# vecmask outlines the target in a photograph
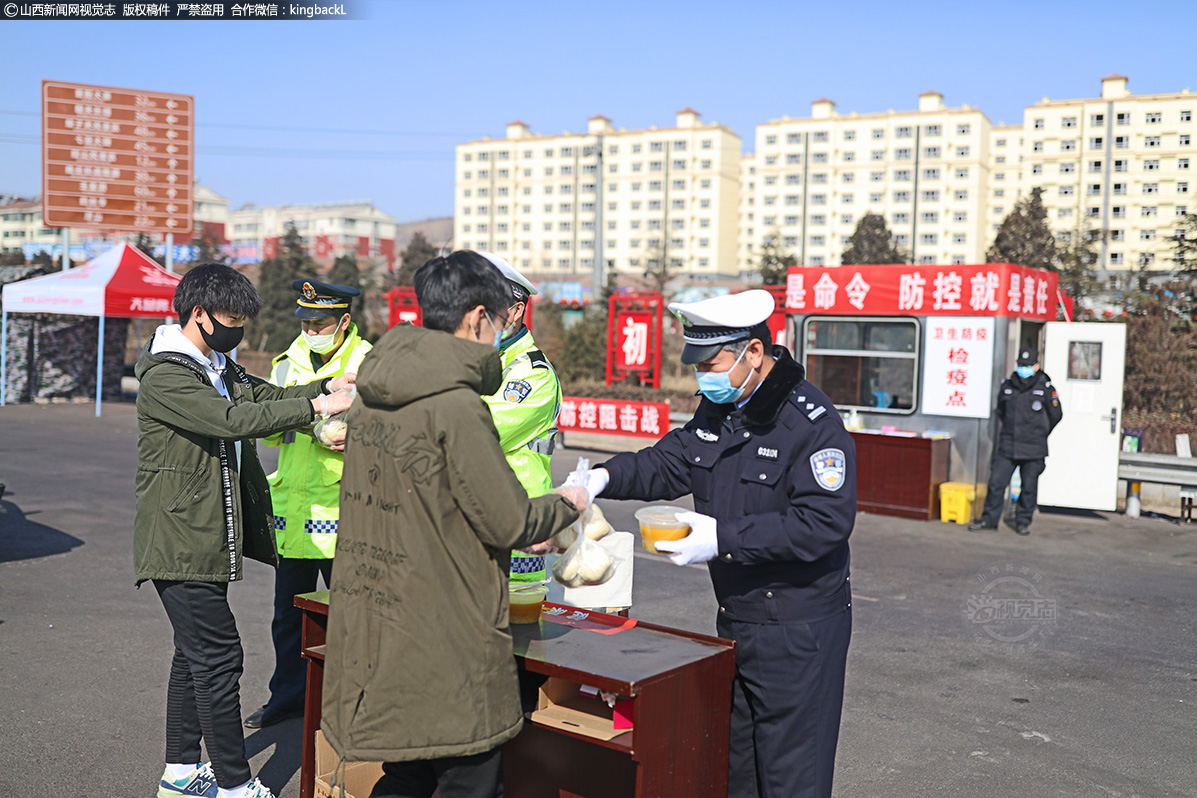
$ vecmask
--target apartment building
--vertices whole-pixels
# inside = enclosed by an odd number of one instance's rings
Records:
[[[251,204],[228,212],[226,233],[238,262],[250,263],[277,255],[280,240],[292,223],[304,239],[305,249],[320,265],[329,265],[339,256],[353,255],[362,263],[367,261],[384,262],[388,271],[395,267],[395,233],[397,220],[377,208],[369,200],[354,202],[259,207]]]
[[[1172,240],[1180,217],[1197,210],[1194,194],[1194,173],[1197,97],[1187,89],[1173,93],[1135,95],[1129,92],[1127,76],[1113,74],[1102,79],[1101,97],[1072,100],[1043,100],[1025,109],[1021,134],[1022,184],[1025,191],[1040,187],[1050,221],[1059,236],[1088,231],[1107,231],[1098,254],[1098,266],[1103,270],[1115,271],[1136,268],[1167,269],[1172,267]]]
[[[776,119],[756,127],[755,184],[744,211],[740,249],[757,251],[768,236],[780,237],[781,248],[808,265],[838,265],[858,221],[868,211],[884,216],[899,245],[921,263],[951,263],[978,262],[989,242],[985,234],[989,169],[990,122],[980,110],[966,106],[948,108],[939,92],[924,92],[918,99],[918,110],[840,115],[831,99],[814,100],[809,117]],[[752,270],[751,257],[740,263],[743,270]]]
[[[601,273],[641,274],[666,259],[670,267],[698,280],[736,276],[737,208],[740,198],[741,138],[724,125],[702,122],[698,112],[690,108],[677,112],[674,127],[631,130],[616,127],[602,114],[589,119],[586,133],[537,134],[520,120],[507,125],[505,138],[473,141],[457,145],[454,212],[454,247],[495,251],[538,279],[568,279],[573,275],[589,281],[599,263]]]
[[[1023,180],[1022,167],[1024,138],[1022,124],[997,124],[990,127],[988,156],[989,178],[989,188],[987,193],[986,224],[981,236],[984,247],[981,251],[982,256],[995,237],[997,230],[1014,205],[1023,195]]]

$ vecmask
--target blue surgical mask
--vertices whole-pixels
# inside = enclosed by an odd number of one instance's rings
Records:
[[[1034,375],[1035,372],[1033,364],[1026,366],[1017,366],[1015,371],[1018,376],[1024,379],[1028,379]]]
[[[504,331],[502,327],[498,327],[493,321],[488,314],[484,311],[484,315],[494,331],[494,335],[493,346],[496,348],[500,348]]]
[[[731,383],[730,374],[743,358],[747,350],[746,348],[727,371],[719,372],[696,372],[696,377],[700,393],[709,400],[717,404],[727,404],[737,400],[751,376],[751,373],[739,387],[734,387]]]

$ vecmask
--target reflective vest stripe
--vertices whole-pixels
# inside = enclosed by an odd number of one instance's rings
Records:
[[[525,447],[533,452],[542,455],[551,456],[555,450],[556,436],[558,431],[553,429],[547,437],[535,438],[527,443]]]

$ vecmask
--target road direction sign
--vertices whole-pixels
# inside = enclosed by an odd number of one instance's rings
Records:
[[[193,230],[194,138],[194,100],[192,96],[50,81],[42,81],[43,136],[43,220],[46,227],[114,229],[150,233],[190,234]]]

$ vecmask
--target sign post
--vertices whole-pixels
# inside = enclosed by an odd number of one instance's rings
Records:
[[[607,385],[627,380],[634,375],[645,386],[660,388],[663,300],[658,292],[636,292],[611,297],[609,303],[608,330],[608,350],[606,380]]]
[[[194,100],[192,96],[50,81],[42,81],[43,217],[45,226],[64,228],[64,244],[69,242],[68,227],[86,227],[163,234],[190,234],[193,229],[194,139]]]

